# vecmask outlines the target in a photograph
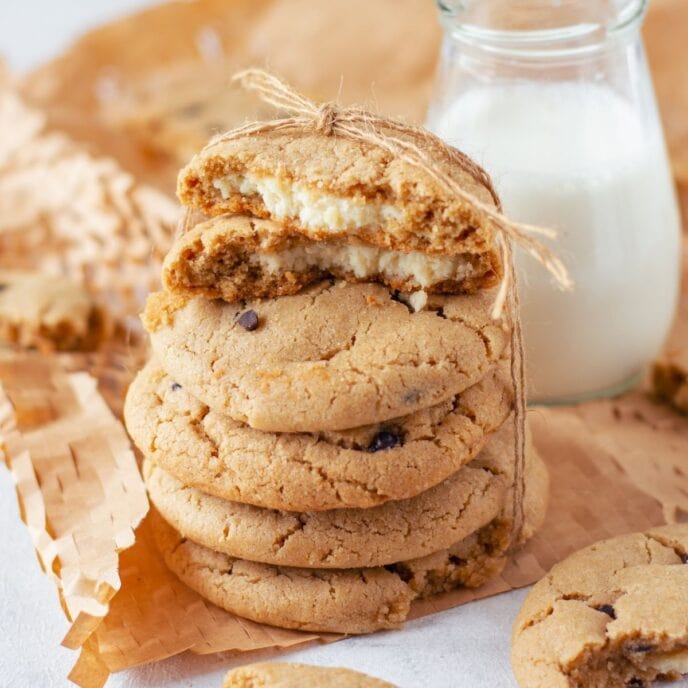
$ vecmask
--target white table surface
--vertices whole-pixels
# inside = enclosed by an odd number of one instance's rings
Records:
[[[514,688],[509,661],[511,624],[527,591],[519,591],[476,602],[407,624],[403,631],[376,634],[286,653],[288,660],[318,664],[348,666],[388,680],[403,688]],[[12,481],[6,470],[0,467],[0,531],[5,539],[0,564],[0,688],[45,688],[71,685],[66,678],[77,654],[59,645],[67,627],[53,584],[41,573],[30,539],[20,520]],[[16,70],[29,69],[55,54],[86,28],[153,3],[148,0],[0,0],[0,55]],[[218,655],[199,657],[188,654],[111,676],[108,688],[219,688],[223,674],[233,666],[247,661],[246,655]],[[671,685],[688,688],[688,680]],[[261,660],[260,654],[253,654],[250,661]]]

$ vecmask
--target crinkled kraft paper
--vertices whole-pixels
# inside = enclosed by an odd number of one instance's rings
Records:
[[[121,586],[118,553],[134,544],[134,531],[148,511],[148,502],[128,436],[97,391],[96,380],[85,373],[65,373],[55,358],[35,354],[0,352],[0,435],[3,457],[14,478],[22,516],[29,530],[42,567],[57,585],[64,610],[72,624],[64,644],[76,649],[86,641],[108,612],[108,604]]]
[[[160,259],[170,241],[177,211],[172,198],[140,182],[143,178],[170,193],[176,169],[210,132],[257,113],[255,102],[223,92],[224,81],[236,67],[266,62],[315,97],[335,97],[338,75],[344,74],[343,102],[377,100],[383,113],[423,118],[440,37],[431,3],[415,0],[398,13],[396,0],[335,0],[313,14],[311,0],[199,0],[171,3],[93,31],[59,59],[34,73],[22,84],[25,101],[0,80],[0,130],[13,132],[0,138],[0,263],[33,267],[66,274],[90,287],[124,318],[134,316],[146,291],[157,283]],[[96,391],[95,382],[117,415],[127,383],[146,354],[141,341],[124,339],[98,354],[41,358],[7,353],[0,360],[0,430],[6,460],[15,478],[23,515],[45,571],[55,582],[73,627],[64,642],[82,651],[70,678],[85,688],[102,686],[110,672],[191,650],[197,653],[286,647],[319,639],[317,635],[277,629],[240,619],[207,603],[168,572],[152,543],[146,519],[147,499],[125,433]],[[551,505],[543,528],[494,581],[478,590],[462,590],[413,604],[414,617],[532,583],[566,554],[602,538],[688,517],[688,420],[639,390],[615,400],[594,402],[575,407],[529,411],[536,444],[551,470]],[[685,46],[675,38],[683,0],[655,0],[648,28],[651,58],[656,75],[679,181],[686,117]],[[363,31],[369,40],[353,42]]]

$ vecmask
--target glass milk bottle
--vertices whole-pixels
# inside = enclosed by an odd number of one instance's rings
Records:
[[[576,285],[572,293],[558,291],[548,274],[525,254],[517,253],[530,397],[539,401],[566,402],[613,394],[631,385],[661,348],[671,324],[677,301],[679,276],[679,219],[663,136],[640,35],[646,4],[645,0],[440,0],[439,7],[445,30],[442,58],[428,120],[429,128],[476,159],[491,173],[507,214],[514,219],[557,229],[560,237],[551,246],[565,262]]]

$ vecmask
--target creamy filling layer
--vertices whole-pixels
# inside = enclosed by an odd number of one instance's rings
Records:
[[[685,648],[672,651],[652,653],[647,656],[647,664],[653,668],[661,674],[677,674],[681,675],[688,674],[688,649]]]
[[[326,230],[335,233],[366,227],[383,225],[390,219],[401,220],[405,216],[400,209],[391,204],[359,198],[349,198],[323,192],[300,182],[269,176],[260,176],[249,173],[243,174],[232,174],[213,180],[213,186],[220,191],[223,198],[227,199],[231,194],[259,195],[273,219],[298,221],[299,225],[305,229]]]
[[[462,281],[473,274],[474,269],[470,261],[462,256],[429,255],[415,251],[406,253],[372,246],[324,241],[305,245],[273,253],[253,253],[249,260],[266,272],[274,274],[290,271],[299,272],[315,267],[324,270],[335,270],[352,274],[358,279],[365,280],[377,275],[382,275],[404,281],[411,279],[421,288],[426,288],[447,280]]]

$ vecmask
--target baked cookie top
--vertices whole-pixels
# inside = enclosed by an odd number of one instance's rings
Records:
[[[293,234],[317,240],[345,235],[375,246],[397,250],[450,255],[495,252],[495,233],[475,206],[447,190],[432,176],[417,166],[374,144],[319,133],[269,132],[212,144],[197,154],[179,174],[177,193],[181,203],[198,208],[207,214],[239,213],[272,220],[290,229]],[[453,148],[449,156],[429,137],[423,144],[424,153],[463,189],[483,203],[495,207],[496,199],[490,190],[487,174]]]
[[[412,497],[437,484],[474,458],[510,413],[512,397],[507,362],[500,363],[480,382],[447,401],[404,417],[348,431],[312,433],[271,433],[259,431],[212,410],[191,395],[162,370],[154,359],[140,372],[128,391],[125,407],[126,428],[143,454],[185,484],[222,498],[268,508],[292,511],[316,511],[347,507],[367,508],[389,501]]]
[[[296,293],[309,284],[330,276],[351,281],[375,281],[406,293],[422,290],[429,293],[472,293],[478,289],[494,287],[502,270],[496,255],[493,251],[458,250],[450,255],[427,253],[417,249],[406,251],[384,247],[348,233],[338,233],[331,237],[313,237],[295,232],[286,226],[274,221],[257,219],[246,215],[222,215],[201,223],[177,238],[165,260],[162,273],[165,288],[177,294],[222,298],[230,302],[257,297],[273,297]]]
[[[186,487],[164,470],[148,462],[144,462],[144,477],[151,501],[164,518],[186,537],[207,547],[234,557],[277,565],[313,568],[343,568],[381,566],[407,559],[420,557],[447,547],[489,523],[502,511],[512,479],[513,449],[513,430],[509,425],[495,434],[478,458],[439,484],[414,497],[365,509],[339,509],[317,512],[288,512],[264,509],[207,495],[194,488]]]
[[[414,312],[380,284],[320,283],[294,296],[235,304],[199,298],[188,300],[162,292],[151,295],[142,318],[160,364],[176,382],[212,409],[261,430],[280,432],[306,432],[347,429],[387,421],[441,403],[480,381],[504,353],[510,335],[503,323],[491,319],[492,293],[484,292],[471,296],[431,297],[425,310]]]
[[[312,569],[275,566],[235,558],[212,550],[183,537],[153,509],[151,515],[156,540],[168,566],[184,582],[210,601],[228,611],[261,623],[316,632],[362,633],[400,626],[409,614],[411,599],[427,597],[461,587],[477,587],[502,572],[511,538],[511,501],[507,500],[500,515],[489,524],[448,548],[417,559],[403,561],[384,567],[357,569]],[[524,541],[532,536],[544,518],[548,485],[546,466],[535,452],[528,452],[527,459]]]
[[[226,675],[223,684],[223,688],[255,688],[259,686],[266,688],[393,688],[393,684],[377,679],[347,668],[315,666],[295,663],[267,662],[245,665],[232,670]]]
[[[513,668],[519,684],[525,688],[563,688],[618,687],[641,688],[657,678],[676,678],[688,671],[688,524],[661,527],[600,542],[577,552],[552,568],[549,574],[536,584],[526,599],[514,625],[512,655]]]
[[[0,270],[0,341],[23,348],[35,348],[45,351],[55,350],[64,351],[89,351],[97,347],[105,336],[106,324],[104,313],[96,304],[90,294],[78,285],[63,278],[31,271]]]

